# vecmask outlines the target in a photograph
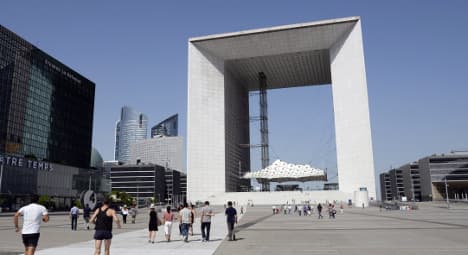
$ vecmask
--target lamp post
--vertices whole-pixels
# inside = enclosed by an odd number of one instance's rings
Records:
[[[450,205],[449,200],[448,189],[447,178],[446,176],[444,180],[445,182],[445,189],[446,197],[447,209],[450,209]]]

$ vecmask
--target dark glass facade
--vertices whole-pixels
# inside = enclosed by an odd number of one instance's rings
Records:
[[[176,114],[168,118],[151,128],[151,138],[153,138],[157,136],[178,136],[178,114]]]
[[[78,199],[83,192],[88,190],[89,188],[97,193],[105,193],[110,192],[110,184],[108,179],[103,176],[101,171],[58,164],[27,158],[4,155],[0,154],[0,165],[3,167],[0,181],[0,207],[4,210],[15,211],[28,202],[31,194],[45,195],[50,199],[48,209],[69,209],[73,202]]]
[[[61,164],[85,168],[89,167],[91,151],[95,84],[5,28],[0,25],[0,153],[8,155],[23,156]]]

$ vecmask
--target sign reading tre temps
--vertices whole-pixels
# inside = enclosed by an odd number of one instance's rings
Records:
[[[53,171],[53,166],[51,163],[45,162],[38,160],[34,160],[23,158],[24,157],[9,156],[1,155],[0,153],[0,164],[2,164],[6,166],[10,166],[23,167],[33,169],[48,171]]]

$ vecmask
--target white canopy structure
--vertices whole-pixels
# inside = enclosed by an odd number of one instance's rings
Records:
[[[254,178],[259,181],[266,180],[276,182],[299,181],[299,182],[314,181],[327,181],[327,176],[324,170],[312,167],[309,165],[291,164],[280,160],[276,160],[269,166],[259,171],[246,173],[242,178],[250,179]]]

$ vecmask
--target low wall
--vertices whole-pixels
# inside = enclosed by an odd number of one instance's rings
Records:
[[[349,199],[353,198],[352,194],[348,194],[340,191],[283,191],[279,192],[236,192],[222,193],[210,196],[206,200],[210,201],[210,204],[217,205],[223,205],[227,203],[227,201],[234,201],[240,205],[252,204],[257,205],[262,205],[283,204],[288,203],[292,204],[294,203],[298,204],[306,202],[306,201],[314,204],[319,203],[323,203],[327,201],[341,201],[347,203]]]

